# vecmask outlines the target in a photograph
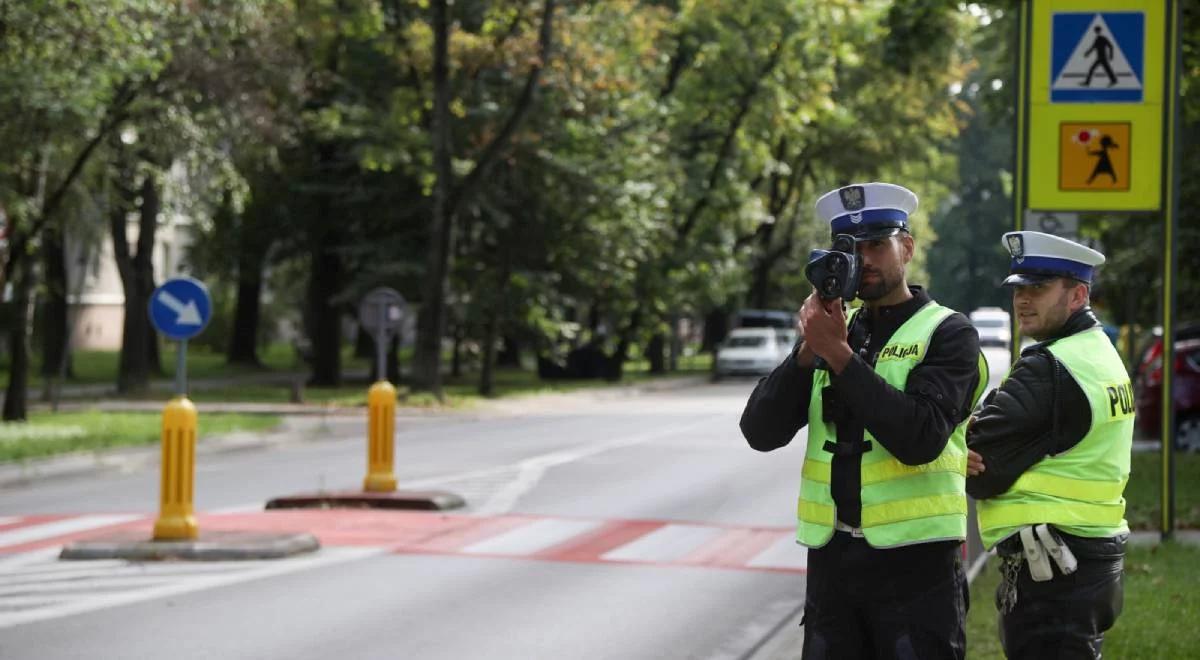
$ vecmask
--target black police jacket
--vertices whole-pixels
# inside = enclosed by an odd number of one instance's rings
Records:
[[[967,448],[981,454],[985,471],[967,480],[967,492],[978,500],[1003,494],[1027,470],[1043,458],[1069,450],[1081,441],[1091,427],[1090,406],[1082,389],[1062,363],[1046,348],[1056,340],[1099,326],[1099,322],[1089,307],[1085,307],[1070,316],[1060,331],[1051,338],[1025,348],[1000,387],[987,394],[977,409],[967,432]]]
[[[969,414],[978,380],[978,332],[962,314],[953,313],[934,330],[925,358],[910,372],[903,391],[889,385],[873,371],[879,351],[886,345],[895,331],[932,298],[921,286],[909,286],[913,298],[896,305],[861,311],[851,326],[848,342],[855,355],[840,375],[833,376],[831,397],[837,398],[845,418],[837,423],[837,443],[861,444],[865,429],[898,460],[911,466],[930,462],[939,456],[956,426]],[[768,376],[760,381],[749,398],[739,424],[750,447],[765,452],[785,446],[808,421],[809,404],[812,393],[813,369],[800,367],[793,353]],[[831,492],[840,521],[859,527],[861,515],[861,454],[834,456],[831,468]]]

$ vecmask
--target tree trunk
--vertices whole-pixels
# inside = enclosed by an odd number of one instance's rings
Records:
[[[9,339],[10,365],[9,378],[5,396],[3,411],[3,421],[22,421],[27,419],[27,403],[28,375],[30,367],[27,340],[30,298],[32,286],[32,261],[27,254],[13,254],[13,297],[12,303],[14,312]]]
[[[496,360],[497,366],[502,366],[520,368],[521,364],[520,349],[520,343],[515,337],[505,334],[501,340],[501,347],[497,355]]]
[[[64,241],[60,230],[48,228],[44,236],[42,248],[45,289],[45,300],[43,304],[42,325],[42,362],[41,373],[47,380],[58,377],[63,373],[68,354],[67,348],[68,336],[68,282]]]
[[[448,61],[449,26],[447,0],[434,0],[430,3],[434,36],[433,77],[432,147],[435,177],[430,228],[430,245],[424,278],[414,365],[414,382],[419,386],[429,388],[441,401],[442,395],[440,346],[446,323],[446,298],[453,242],[453,227],[458,208],[472,199],[483,185],[491,168],[501,157],[532,108],[542,71],[549,62],[551,54],[555,0],[545,0],[538,37],[539,52],[509,115],[494,137],[481,151],[472,170],[464,177],[461,185],[455,190],[451,167],[450,132],[450,87]]]
[[[164,376],[165,372],[162,366],[160,344],[158,334],[149,318],[149,314],[145,312],[146,338],[146,359],[151,375]],[[147,287],[144,291],[144,296],[147,304],[142,307],[143,313],[147,309],[149,300],[155,288],[152,266],[150,273],[144,276],[143,281]]]
[[[153,174],[144,176],[140,190],[141,204],[136,255],[131,255],[126,230],[126,204],[120,200],[110,208],[110,225],[114,246],[114,253],[122,283],[125,298],[122,343],[118,367],[117,388],[121,394],[148,390],[151,370],[162,371],[158,361],[158,348],[147,312],[149,298],[154,288],[153,265],[152,258],[160,200]],[[119,187],[125,182],[119,180],[114,183]]]
[[[312,269],[308,289],[308,300],[311,310],[312,326],[312,372],[309,385],[335,387],[341,385],[341,311],[330,302],[340,288],[343,274],[341,260],[332,247],[336,243],[323,241],[313,248],[312,259]]]
[[[634,336],[640,326],[643,313],[641,300],[640,298],[631,315],[627,326],[622,331],[617,346],[608,362],[605,379],[614,382],[620,381],[623,375],[624,364],[628,357],[628,352],[633,340]]]
[[[370,332],[360,324],[358,324],[355,338],[354,357],[363,359],[374,360],[376,355],[375,341]],[[372,376],[376,376],[374,362],[372,362]]]
[[[452,348],[452,362],[450,374],[452,378],[461,378],[462,374],[462,352],[464,336],[463,324],[457,323],[452,328],[453,343]]]
[[[227,356],[227,363],[261,366],[261,362],[257,354],[258,335],[259,337],[262,284],[261,259],[251,264],[249,259],[245,259],[239,266],[238,275],[237,296],[234,321]]]
[[[650,373],[657,374],[662,374],[666,372],[665,350],[666,346],[665,338],[662,332],[657,332],[652,337],[646,349],[646,356],[650,364]]]
[[[498,324],[497,312],[490,308],[484,330],[484,339],[479,389],[480,395],[489,397],[493,395],[494,387],[493,369],[496,357],[496,345]]]
[[[433,80],[432,145],[435,177],[429,238],[430,242],[424,278],[415,349],[413,381],[416,386],[429,389],[440,401],[443,397],[441,373],[441,340],[445,330],[446,318],[446,294],[453,235],[453,222],[448,199],[452,180],[449,128],[450,116],[449,103],[450,99],[448,57],[449,26],[447,0],[432,0],[431,5],[434,37]]]
[[[385,360],[388,380],[393,383],[400,383],[401,377],[399,357],[400,339],[400,332],[396,331],[393,335],[389,343]]]
[[[713,309],[704,316],[704,325],[701,352],[711,353],[724,340],[728,333],[728,312],[724,309]]]
[[[680,332],[680,319],[678,314],[672,314],[670,321],[669,347],[669,353],[668,370],[675,373],[679,368],[679,359],[681,356],[683,347]]]
[[[753,272],[751,290],[749,296],[752,307],[759,309],[767,309],[769,300],[769,288],[770,284],[769,277],[771,265],[765,256],[755,261]]]

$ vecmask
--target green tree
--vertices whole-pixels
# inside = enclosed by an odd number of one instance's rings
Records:
[[[53,225],[70,192],[98,150],[124,120],[131,103],[146,91],[146,84],[162,66],[162,48],[147,28],[171,11],[169,2],[145,2],[133,7],[117,2],[77,3],[56,0],[36,3],[0,3],[0,19],[5,47],[0,52],[0,111],[7,119],[0,128],[0,148],[7,155],[0,164],[0,203],[8,218],[10,244],[0,269],[0,287],[10,281],[14,287],[13,316],[10,327],[11,366],[3,413],[4,420],[25,419],[29,363],[26,330],[37,255],[44,230]]]

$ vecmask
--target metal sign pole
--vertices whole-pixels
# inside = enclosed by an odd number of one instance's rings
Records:
[[[378,306],[379,318],[379,323],[376,332],[377,374],[377,381],[383,381],[388,380],[386,369],[386,348],[385,344],[386,336],[386,315],[387,303],[381,302]]]
[[[1024,231],[1024,217],[1027,206],[1027,178],[1029,102],[1029,71],[1031,56],[1031,18],[1032,8],[1030,0],[1025,0],[1018,5],[1018,17],[1017,42],[1018,56],[1015,63],[1017,81],[1016,118],[1016,132],[1014,142],[1014,175],[1013,179],[1014,231]],[[1010,320],[1010,365],[1019,360],[1021,348],[1021,334],[1016,310],[1012,309]]]
[[[177,353],[175,380],[175,387],[177,395],[183,397],[187,396],[186,358],[187,352],[187,339],[179,341]]]
[[[1173,446],[1176,434],[1173,395],[1175,371],[1174,342],[1174,321],[1176,301],[1177,243],[1180,174],[1179,85],[1182,60],[1179,36],[1180,19],[1179,2],[1167,1],[1168,40],[1166,52],[1167,72],[1167,100],[1164,121],[1167,137],[1165,142],[1166,162],[1163,173],[1165,198],[1164,241],[1163,290],[1161,419],[1162,497],[1160,537],[1164,540],[1172,539],[1175,523],[1175,483]]]

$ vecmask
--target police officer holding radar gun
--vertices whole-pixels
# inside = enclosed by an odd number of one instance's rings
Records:
[[[818,215],[833,226],[834,250],[814,250],[805,273],[816,289],[799,310],[803,341],[752,393],[741,418],[741,430],[752,448],[765,452],[787,445],[801,428],[808,427],[798,506],[798,542],[808,547],[803,656],[806,660],[872,658],[962,659],[965,655],[966,584],[960,552],[966,533],[966,420],[988,379],[975,330],[964,316],[938,304],[920,287],[907,285],[906,268],[916,249],[907,224],[919,201],[908,189],[884,182],[845,186],[821,197],[815,205]],[[857,295],[864,304],[847,315],[843,306]]]
[[[996,594],[1001,640],[1008,658],[1100,658],[1103,633],[1113,625],[1122,608],[1124,543],[1128,535],[1123,492],[1129,475],[1134,418],[1132,390],[1124,364],[1088,304],[1094,268],[1105,261],[1101,253],[1058,236],[1025,231],[1005,234],[1004,243],[1012,257],[1006,285],[1012,287],[1013,307],[1021,332],[1039,342],[1024,349],[1001,386],[989,394],[976,413],[966,436],[970,453],[968,492],[978,500],[979,529],[985,546],[996,549],[1001,561],[1002,582]]]

